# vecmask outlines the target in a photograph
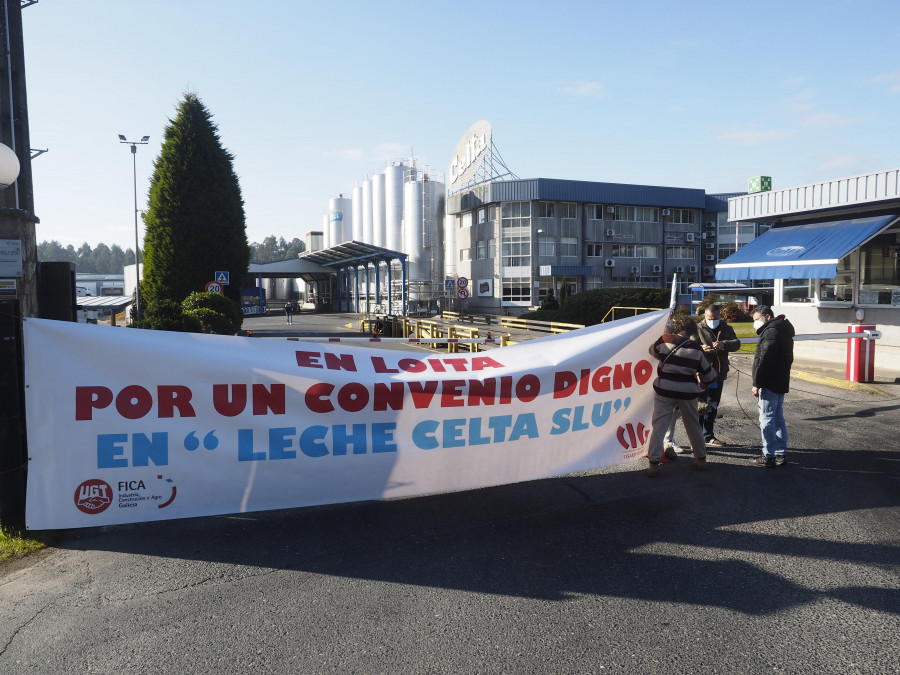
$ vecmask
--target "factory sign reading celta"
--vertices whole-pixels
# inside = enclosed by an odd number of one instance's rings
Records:
[[[333,209],[330,214],[330,222],[341,222],[343,219],[343,215],[342,211],[338,209]]]
[[[471,180],[479,165],[479,161],[483,156],[491,143],[491,124],[485,120],[480,120],[470,127],[458,145],[449,166],[448,175],[449,189],[464,187]]]

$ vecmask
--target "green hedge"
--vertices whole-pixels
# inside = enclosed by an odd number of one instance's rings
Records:
[[[521,318],[537,320],[593,325],[601,322],[612,307],[635,307],[660,309],[668,307],[670,303],[670,289],[639,287],[612,287],[591,290],[569,297],[561,310],[540,310],[523,314]],[[617,313],[617,318],[625,318],[628,313]]]

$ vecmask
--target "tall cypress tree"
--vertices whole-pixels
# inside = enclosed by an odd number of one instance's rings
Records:
[[[233,157],[221,144],[217,128],[210,113],[195,93],[187,93],[177,107],[177,113],[166,128],[161,153],[155,161],[149,196],[149,208],[145,217],[144,270],[142,285],[142,302],[165,300],[180,302],[193,292],[202,291],[217,271],[229,271],[231,283],[224,287],[226,296],[239,303],[239,280],[247,271],[250,258],[240,186],[232,165]]]

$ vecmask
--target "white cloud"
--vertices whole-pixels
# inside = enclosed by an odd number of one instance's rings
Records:
[[[757,146],[770,144],[790,136],[791,132],[782,130],[761,128],[756,124],[735,126],[729,131],[719,135],[714,140],[729,142],[743,146]]]
[[[829,156],[821,161],[819,165],[821,169],[829,171],[838,171],[850,173],[857,173],[861,171],[860,167],[866,164],[865,158],[857,155],[845,154]]]
[[[887,91],[891,93],[900,93],[900,68],[898,70],[888,73],[875,76],[871,81],[874,84],[882,84],[886,85]]]
[[[337,158],[362,164],[380,165],[395,160],[408,158],[414,150],[411,146],[397,143],[388,142],[365,148],[348,148],[331,150],[323,154],[326,158]]]
[[[812,89],[805,89],[784,100],[784,104],[786,112],[798,127],[813,129],[822,129],[853,125],[860,122],[860,118],[853,118],[839,113],[822,110],[816,99],[816,91]]]
[[[567,84],[560,87],[561,91],[568,94],[579,97],[594,98],[600,99],[606,97],[606,89],[604,84],[600,82],[592,81],[590,82],[583,82]]]

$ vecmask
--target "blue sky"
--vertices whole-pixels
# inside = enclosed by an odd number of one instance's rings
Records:
[[[132,157],[116,136],[151,137],[137,154],[138,204],[144,209],[152,167],[167,123],[184,91],[195,91],[211,111],[242,185],[250,242],[272,234],[290,239],[320,228],[329,198],[393,160],[415,155],[422,164],[444,173],[461,136],[479,118],[491,121],[495,143],[511,169],[522,178],[542,177],[701,188],[711,192],[745,191],[748,177],[771,174],[775,189],[900,166],[900,4],[895,0],[850,0],[726,2],[579,2],[403,2],[179,0],[44,0],[23,10],[31,147],[50,150],[33,162],[37,241],[134,246]]]

